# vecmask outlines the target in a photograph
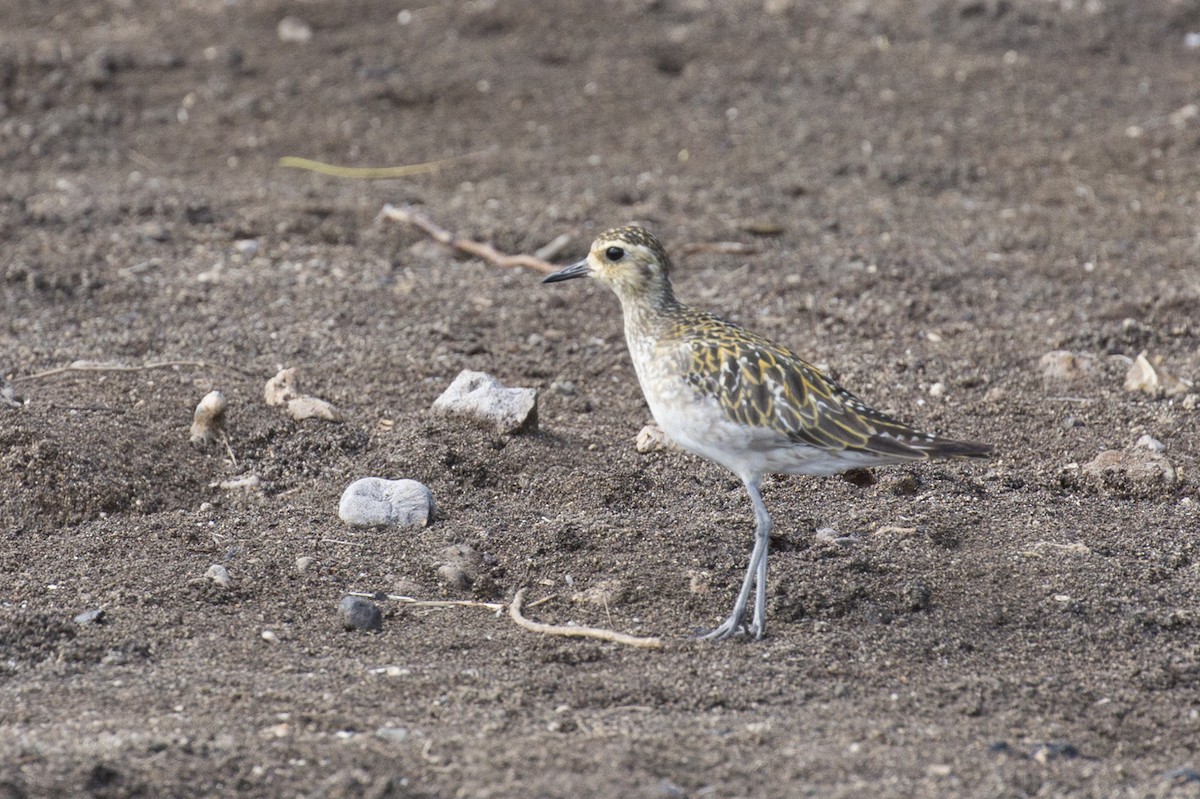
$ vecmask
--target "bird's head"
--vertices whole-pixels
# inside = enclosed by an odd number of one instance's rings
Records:
[[[612,289],[623,302],[627,300],[646,300],[654,302],[673,298],[669,279],[670,261],[662,246],[654,235],[644,228],[636,226],[624,226],[610,229],[599,235],[592,244],[586,258],[549,275],[542,281],[549,283],[580,277],[591,276]]]

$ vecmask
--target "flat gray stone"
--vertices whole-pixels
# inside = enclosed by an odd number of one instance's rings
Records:
[[[532,388],[507,388],[492,376],[484,373],[464,369],[451,384],[433,403],[433,410],[444,415],[468,418],[501,434],[536,431],[538,426],[537,410],[538,392]]]

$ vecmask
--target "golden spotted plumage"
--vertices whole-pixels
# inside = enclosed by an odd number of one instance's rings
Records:
[[[595,240],[586,259],[546,277],[546,283],[592,275],[618,295],[624,316],[626,338],[641,387],[656,421],[677,444],[726,467],[743,479],[755,509],[757,524],[754,549],[732,614],[706,637],[720,639],[741,632],[751,590],[756,589],[753,617],[747,631],[760,638],[765,628],[765,592],[767,551],[771,521],[758,489],[763,474],[773,473],[826,475],[856,467],[900,463],[913,460],[988,457],[990,446],[941,438],[915,429],[869,406],[791,351],[712,314],[689,307],[676,299],[669,279],[670,259],[657,239],[642,227],[630,226],[608,230]]]

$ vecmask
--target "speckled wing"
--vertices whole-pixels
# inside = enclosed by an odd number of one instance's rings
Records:
[[[686,381],[700,395],[715,398],[729,419],[749,427],[773,430],[784,441],[831,451],[855,451],[877,455],[881,461],[955,457],[986,457],[991,449],[985,445],[943,439],[916,430],[863,404],[859,399],[794,354],[757,335],[715,317],[706,315],[680,330],[684,346]]]

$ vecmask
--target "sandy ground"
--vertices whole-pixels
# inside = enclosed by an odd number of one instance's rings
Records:
[[[953,0],[866,3],[706,0],[458,3],[8,0],[0,4],[0,369],[16,399],[0,403],[0,796],[619,797],[1190,797],[1200,792],[1200,453],[1195,389],[1154,394],[1124,389],[1126,370],[1141,351],[1181,380],[1200,378],[1200,52],[1185,43],[1200,24],[1196,2]],[[763,493],[775,517],[767,639],[714,645],[688,639],[727,613],[749,550],[753,514],[735,477],[682,452],[637,453],[633,438],[649,418],[625,350],[616,301],[598,284],[540,285],[537,274],[455,256],[413,228],[377,218],[386,203],[412,204],[447,227],[515,253],[570,235],[559,262],[580,257],[597,231],[636,219],[652,227],[676,256],[677,293],[803,352],[872,404],[932,430],[996,444],[994,462],[878,470],[870,486],[832,478],[770,478]],[[381,633],[343,631],[336,605],[351,590],[505,602],[521,586],[547,601],[529,615],[665,637],[661,652],[535,635],[482,608],[416,609],[386,599]],[[430,412],[431,402],[464,367],[541,390],[539,432],[504,437]],[[440,516],[424,530],[354,531],[336,517],[341,489],[365,474],[418,479],[433,489]],[[306,391],[336,404],[344,422],[296,421],[262,401],[263,383],[282,367],[297,367]],[[363,183],[277,167],[287,154],[362,167],[458,158],[430,175]],[[192,407],[214,387],[229,399],[229,452],[188,444]],[[444,583],[446,548],[461,543],[480,553],[470,588]],[[42,373],[82,361],[158,369]],[[278,24],[299,18],[311,38],[281,42]],[[693,252],[691,246],[734,241],[754,253]],[[1048,376],[1041,357],[1058,349],[1076,356]],[[251,474],[256,489],[222,489],[220,482]],[[225,589],[204,576],[214,563],[232,576]],[[572,600],[603,584],[604,602]]]

